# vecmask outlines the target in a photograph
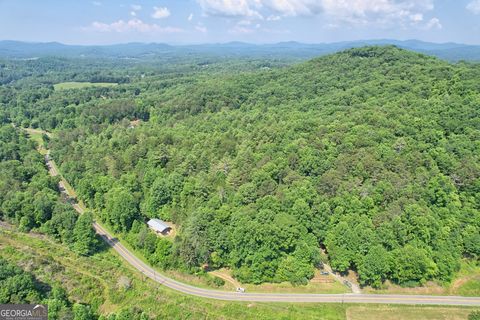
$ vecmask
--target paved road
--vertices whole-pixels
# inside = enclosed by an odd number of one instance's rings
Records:
[[[455,296],[431,296],[409,295],[385,295],[363,294],[301,294],[241,293],[220,291],[195,287],[176,281],[157,272],[131,253],[125,247],[109,234],[106,230],[96,223],[93,224],[96,231],[120,256],[146,276],[166,287],[188,294],[203,297],[221,300],[244,301],[275,302],[310,302],[333,303],[368,303],[391,304],[417,304],[440,305],[453,305],[480,306],[480,298],[459,297]]]
[[[200,288],[176,281],[157,272],[138,258],[122,245],[117,239],[112,237],[102,226],[95,222],[93,226],[95,230],[121,257],[138,270],[148,277],[162,285],[183,293],[200,297],[222,300],[239,301],[276,302],[305,302],[328,303],[360,303],[393,304],[428,305],[451,305],[474,306],[480,306],[480,297],[442,296],[414,295],[396,295],[360,294],[356,293],[346,294],[312,294],[270,293],[242,293],[222,291]],[[81,206],[76,203],[72,203],[73,207],[81,214],[85,211]],[[55,167],[48,155],[45,159],[49,168]],[[58,175],[57,170],[50,170],[51,175]],[[68,193],[67,189],[63,188],[64,192]]]
[[[44,157],[45,157],[45,161],[48,169],[51,176],[57,176],[58,174],[58,172],[54,163],[50,155],[50,150],[48,150]],[[64,188],[64,184],[63,181],[60,181],[61,185],[60,184],[61,189]]]

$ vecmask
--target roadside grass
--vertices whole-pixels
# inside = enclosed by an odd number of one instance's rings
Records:
[[[231,287],[227,284],[222,287],[215,287],[211,286],[208,282],[208,277],[205,275],[199,275],[191,274],[177,270],[162,270],[155,266],[150,263],[143,254],[143,253],[138,250],[134,248],[124,239],[122,235],[114,232],[109,225],[105,224],[98,219],[95,219],[96,223],[100,225],[104,229],[115,238],[129,251],[136,257],[159,273],[181,282],[201,288],[207,289],[222,290],[232,290],[236,289]]]
[[[177,293],[146,278],[130,266],[123,263],[113,250],[109,248],[90,257],[82,257],[77,255],[64,246],[42,235],[26,234],[0,229],[0,255],[10,261],[33,273],[40,280],[49,284],[59,283],[66,288],[73,301],[91,304],[98,313],[106,315],[127,308],[137,307],[148,313],[152,318],[169,319],[313,319],[344,320],[347,305],[335,304],[257,303],[220,301],[193,297]],[[129,288],[120,285],[122,278],[128,280]]]
[[[399,285],[393,283],[389,281],[386,281],[381,289],[375,289],[371,287],[366,287],[362,288],[362,293],[379,294],[394,294],[417,295],[444,295],[449,294],[445,287],[442,286],[436,282],[430,281],[426,283],[421,287],[403,287]]]
[[[58,91],[61,90],[76,89],[80,89],[90,87],[110,87],[118,85],[117,83],[95,82],[97,83],[87,82],[62,82],[64,83],[59,83],[54,85],[54,90]]]
[[[260,292],[283,293],[316,293],[331,294],[348,293],[352,292],[345,286],[336,281],[329,283],[318,283],[310,282],[306,285],[295,286],[288,282],[276,283],[266,283],[258,285],[248,284],[243,285],[247,292]]]
[[[457,291],[459,295],[466,296],[480,296],[480,276],[478,276],[474,279],[471,279],[467,281],[460,287],[459,287]]]
[[[274,283],[265,283],[257,285],[253,284],[246,284],[238,282],[236,279],[232,278],[231,271],[224,268],[225,269],[215,270],[208,273],[213,276],[217,276],[227,281],[225,286],[227,286],[232,289],[239,287],[245,288],[247,292],[286,293],[321,293],[328,294],[347,293],[351,292],[348,288],[334,279],[331,275],[325,276],[320,275],[320,270],[316,270],[314,278],[305,285],[294,286],[290,282]],[[318,282],[321,281],[332,281],[330,282]]]
[[[406,294],[445,295],[477,296],[480,296],[480,265],[475,261],[464,259],[461,263],[460,269],[456,274],[453,280],[449,283],[443,284],[431,281],[426,283],[423,287],[406,288],[387,282],[386,284],[386,288],[377,290],[369,287],[364,288],[363,292],[367,293],[388,294]]]
[[[58,170],[58,168],[55,162],[53,161],[51,161],[52,165],[56,168],[57,172],[59,172],[59,176],[61,177],[61,181],[63,182],[63,185],[69,195],[74,198],[77,199],[77,195],[74,188],[73,188]],[[86,210],[85,205],[84,207],[83,202],[79,202],[78,204],[85,210]]]
[[[191,285],[206,289],[223,290],[231,291],[236,289],[230,282],[226,281],[224,286],[220,287],[214,287],[208,283],[209,277],[214,277],[215,274],[208,273],[208,275],[199,275],[191,274],[177,270],[161,270],[150,263],[141,252],[135,249],[120,235],[115,233],[108,225],[104,224],[98,220],[95,221],[113,236],[133,254],[145,263],[153,268],[160,273],[165,275],[175,280]],[[346,293],[350,292],[345,286],[336,281],[329,283],[319,283],[309,282],[307,285],[295,286],[288,282],[278,283],[266,283],[258,285],[238,283],[241,287],[245,288],[247,292],[252,292],[291,293],[322,293],[326,294],[341,293]],[[223,269],[222,271],[225,275],[230,274]],[[318,276],[319,270],[316,270],[316,277]]]
[[[452,283],[450,287],[450,294],[457,294],[467,296],[480,296],[480,263],[472,261],[464,260],[461,265],[460,271],[458,273],[455,279]]]
[[[467,319],[469,313],[476,309],[469,307],[448,307],[418,306],[331,304],[303,303],[255,303],[222,301],[193,297],[177,293],[150,280],[122,261],[113,250],[107,247],[94,255],[89,257],[78,256],[63,245],[45,236],[31,233],[25,234],[0,228],[0,256],[32,273],[41,281],[50,284],[58,283],[65,287],[73,301],[91,304],[98,313],[105,315],[128,308],[137,307],[148,313],[151,318],[168,319],[286,319],[354,320],[361,319],[378,320],[391,320],[443,319],[447,320]],[[127,279],[128,286],[123,285],[121,279]]]
[[[468,315],[474,310],[472,308],[452,307],[426,307],[404,306],[350,306],[346,312],[346,320],[366,320],[364,319],[372,320],[464,320],[468,319]]]

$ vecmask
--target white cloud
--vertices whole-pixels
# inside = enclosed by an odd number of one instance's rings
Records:
[[[240,20],[237,24],[237,25],[242,26],[248,26],[252,24],[253,23],[249,20]]]
[[[208,29],[202,24],[200,23],[196,25],[195,28],[198,31],[202,33],[207,33],[208,31]]]
[[[194,16],[193,13],[190,13],[190,14],[187,19],[188,21],[192,21]]]
[[[332,30],[340,28],[340,25],[339,25],[335,23],[329,23],[325,25],[324,28],[328,30]]]
[[[442,29],[442,25],[439,19],[435,17],[435,18],[430,19],[426,25],[426,29]]]
[[[415,23],[423,21],[423,14],[419,13],[414,14],[410,15],[410,17],[409,17],[411,21]]]
[[[403,24],[401,25],[410,24],[415,25],[422,21],[425,13],[434,9],[434,0],[197,0],[205,15],[212,15],[230,17],[237,17],[241,19],[263,19],[265,16],[267,21],[273,21],[278,20],[282,17],[303,16],[308,16],[322,14],[328,19],[340,23],[346,23],[354,25],[364,25],[375,24],[382,25]]]
[[[94,22],[88,27],[82,28],[86,31],[111,32],[121,33],[125,32],[158,33],[176,33],[184,31],[180,28],[170,27],[163,27],[156,24],[148,24],[137,18],[134,18],[128,21],[120,20],[112,23]]]
[[[266,0],[268,1],[263,1],[266,6],[279,13],[286,16],[311,15],[317,14],[322,11],[326,1],[320,0]],[[343,1],[335,1],[338,2],[345,2]]]
[[[131,7],[133,11],[139,11],[143,8],[142,7],[141,5],[133,4],[132,3]]]
[[[475,14],[480,14],[480,0],[473,0],[467,4],[466,9],[470,11]]]
[[[135,11],[131,11],[130,14],[131,16],[135,17],[136,16],[136,12]]]
[[[235,34],[248,34],[252,33],[261,28],[261,24],[257,23],[253,23],[252,20],[244,19],[239,21],[238,21],[234,27],[230,29],[229,30],[230,33]]]
[[[267,28],[263,28],[262,27],[261,32],[271,34],[282,35],[286,35],[291,34],[291,31],[287,29],[279,29],[277,28],[273,29]]]
[[[152,15],[153,18],[157,19],[161,19],[169,17],[171,13],[170,12],[168,8],[164,7],[153,7],[154,11]]]
[[[255,30],[251,28],[249,28],[237,25],[236,26],[230,29],[229,28],[229,33],[236,34],[250,34],[254,32]]]
[[[262,5],[262,0],[197,0],[205,14],[209,15],[231,17],[241,17],[262,18],[262,17],[258,10]]]
[[[277,21],[281,19],[281,17],[277,15],[271,15],[267,17],[266,20],[269,21]]]
[[[433,10],[433,0],[406,0],[401,1],[397,0],[360,0],[348,1],[342,0],[338,1],[330,0],[322,0],[323,6],[323,10],[326,15],[338,21],[341,21],[356,25],[376,24],[383,25],[389,25],[397,23],[404,23],[410,21],[416,23],[423,20],[423,13],[427,11]]]
[[[101,2],[97,1],[92,1],[92,4],[95,6],[100,6],[103,4]]]

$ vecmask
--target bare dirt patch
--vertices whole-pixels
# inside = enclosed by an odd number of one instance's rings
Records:
[[[241,287],[241,284],[231,276],[229,271],[224,269],[220,269],[218,270],[217,270],[209,272],[210,275],[218,277],[224,280],[229,283],[235,288]]]

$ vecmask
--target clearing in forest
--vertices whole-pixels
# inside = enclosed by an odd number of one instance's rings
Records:
[[[95,82],[97,83],[87,82],[62,82],[64,83],[59,83],[54,85],[54,89],[57,91],[62,90],[74,89],[78,89],[90,87],[110,87],[118,85],[117,83]]]

